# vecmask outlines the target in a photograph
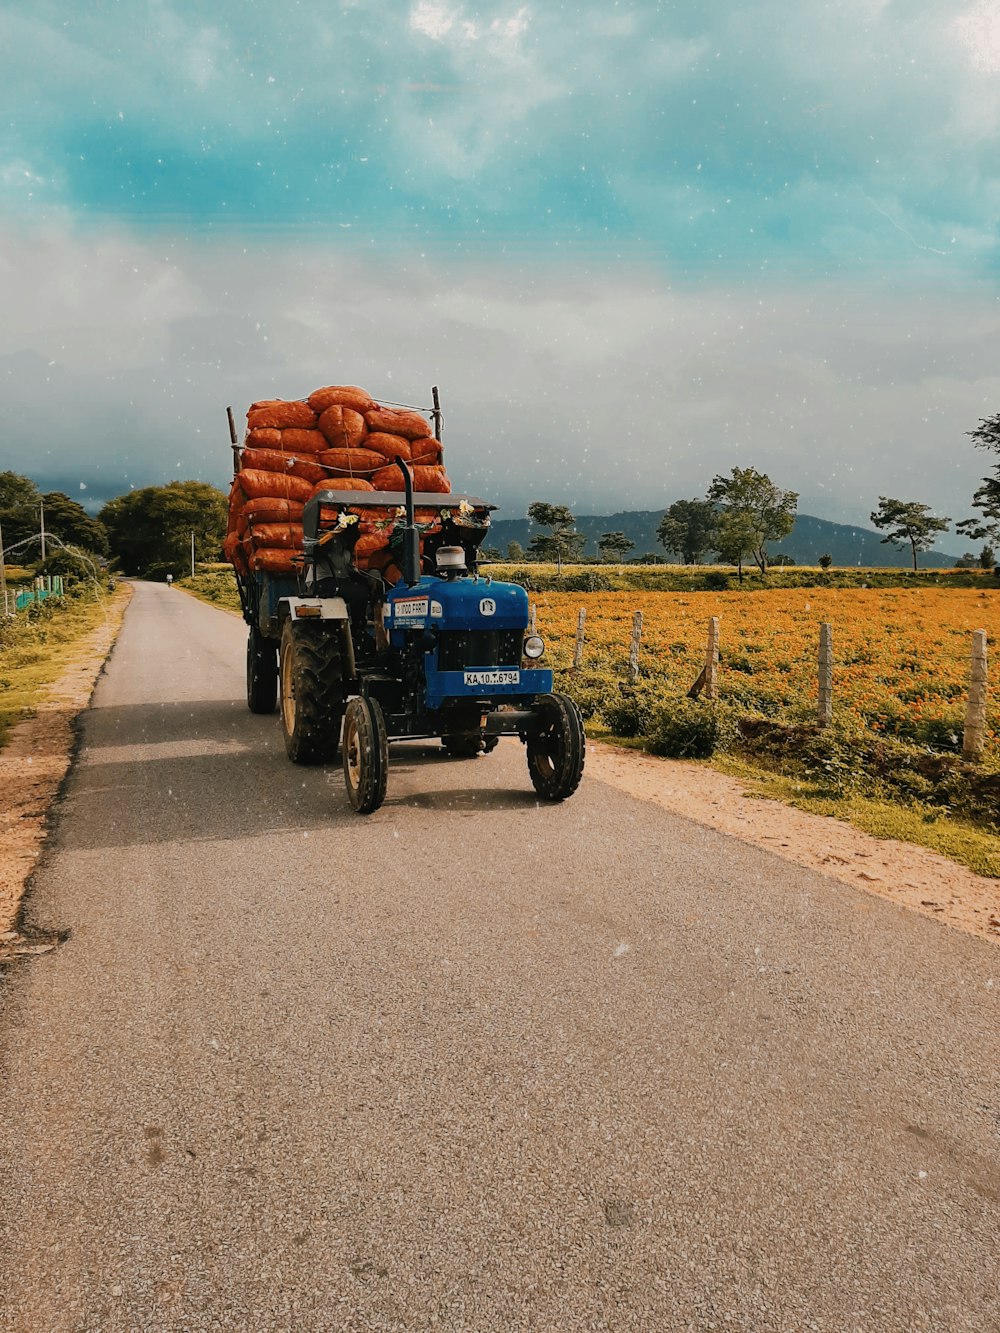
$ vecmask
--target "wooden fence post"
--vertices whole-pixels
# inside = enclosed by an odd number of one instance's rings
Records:
[[[536,633],[536,604],[532,603],[530,606],[529,617],[528,631],[531,635]]]
[[[714,700],[717,696],[717,685],[719,654],[719,617],[711,617],[709,623],[708,637],[706,649],[705,670],[705,697],[710,700]]]
[[[573,666],[575,670],[581,666],[583,657],[584,635],[586,613],[585,608],[581,607],[579,611],[574,649]]]
[[[636,610],[634,614],[630,645],[629,660],[629,678],[632,684],[638,683],[639,675],[639,650],[641,641],[643,621],[643,614],[641,610]]]
[[[987,695],[987,635],[985,630],[977,630],[973,634],[970,681],[963,742],[963,758],[974,760],[981,757],[985,743]]]
[[[819,685],[817,715],[820,726],[824,727],[830,724],[832,720],[833,677],[833,654],[832,627],[828,622],[820,625],[820,635],[818,661],[819,673]]]
[[[719,617],[711,617],[709,622],[705,661],[700,673],[688,693],[687,697],[695,699],[704,691],[706,699],[714,700],[717,696],[717,685],[719,654]]]

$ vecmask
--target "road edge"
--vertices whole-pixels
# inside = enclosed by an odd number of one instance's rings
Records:
[[[10,809],[0,834],[0,966],[22,956],[45,952],[54,947],[59,938],[35,934],[25,925],[25,909],[52,825],[52,813],[72,770],[81,739],[80,722],[113,651],[133,592],[129,584],[121,581],[109,600],[105,622],[83,638],[70,666],[46,688],[31,716],[14,726],[0,752],[0,785],[12,796]]]

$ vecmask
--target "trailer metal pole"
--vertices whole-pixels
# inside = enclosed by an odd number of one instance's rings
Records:
[[[432,414],[434,422],[435,437],[440,443],[442,440],[442,415],[440,405],[439,391],[438,386],[433,386],[432,391],[433,409]]]
[[[227,409],[227,413],[231,443],[234,459],[234,475],[239,473],[241,469],[241,461],[238,441],[232,407],[230,405]]]

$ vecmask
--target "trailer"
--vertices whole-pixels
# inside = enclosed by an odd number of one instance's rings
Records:
[[[287,757],[297,764],[333,763],[340,751],[348,800],[355,811],[366,815],[380,808],[387,792],[389,746],[402,740],[437,739],[456,760],[488,755],[503,738],[515,739],[524,746],[530,780],[539,798],[558,803],[577,791],[585,764],[585,737],[579,710],[567,695],[554,691],[552,671],[542,664],[544,640],[530,629],[527,592],[518,584],[495,581],[479,564],[479,549],[489,529],[492,504],[476,496],[415,491],[408,463],[396,460],[400,489],[357,492],[320,482],[302,512],[302,547],[289,562],[290,574],[237,568],[236,581],[247,630],[247,705],[256,714],[278,711]],[[374,513],[393,553],[399,578],[360,567],[355,555],[364,516]],[[239,452],[230,408],[230,431],[238,473]],[[440,406],[434,389],[435,428],[440,439]]]

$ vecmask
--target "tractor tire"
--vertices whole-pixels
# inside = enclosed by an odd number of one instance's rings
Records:
[[[273,642],[264,638],[257,629],[251,628],[248,634],[246,680],[247,684],[247,704],[250,711],[256,714],[272,714],[277,703],[278,681],[278,657]]]
[[[331,624],[327,629],[311,625],[298,625],[287,619],[282,630],[279,672],[281,725],[287,757],[296,764],[318,764],[335,760],[345,704],[341,662],[339,625]]]
[[[580,713],[572,699],[562,693],[539,696],[535,704],[543,719],[541,731],[527,740],[527,762],[532,783],[537,793],[545,800],[555,802],[564,800],[575,792],[582,778],[585,756],[585,737]]]
[[[383,714],[380,706],[376,700],[360,696],[352,699],[347,707],[344,720],[343,765],[347,795],[352,808],[359,814],[369,814],[380,808],[386,796],[388,758],[387,737]]]

